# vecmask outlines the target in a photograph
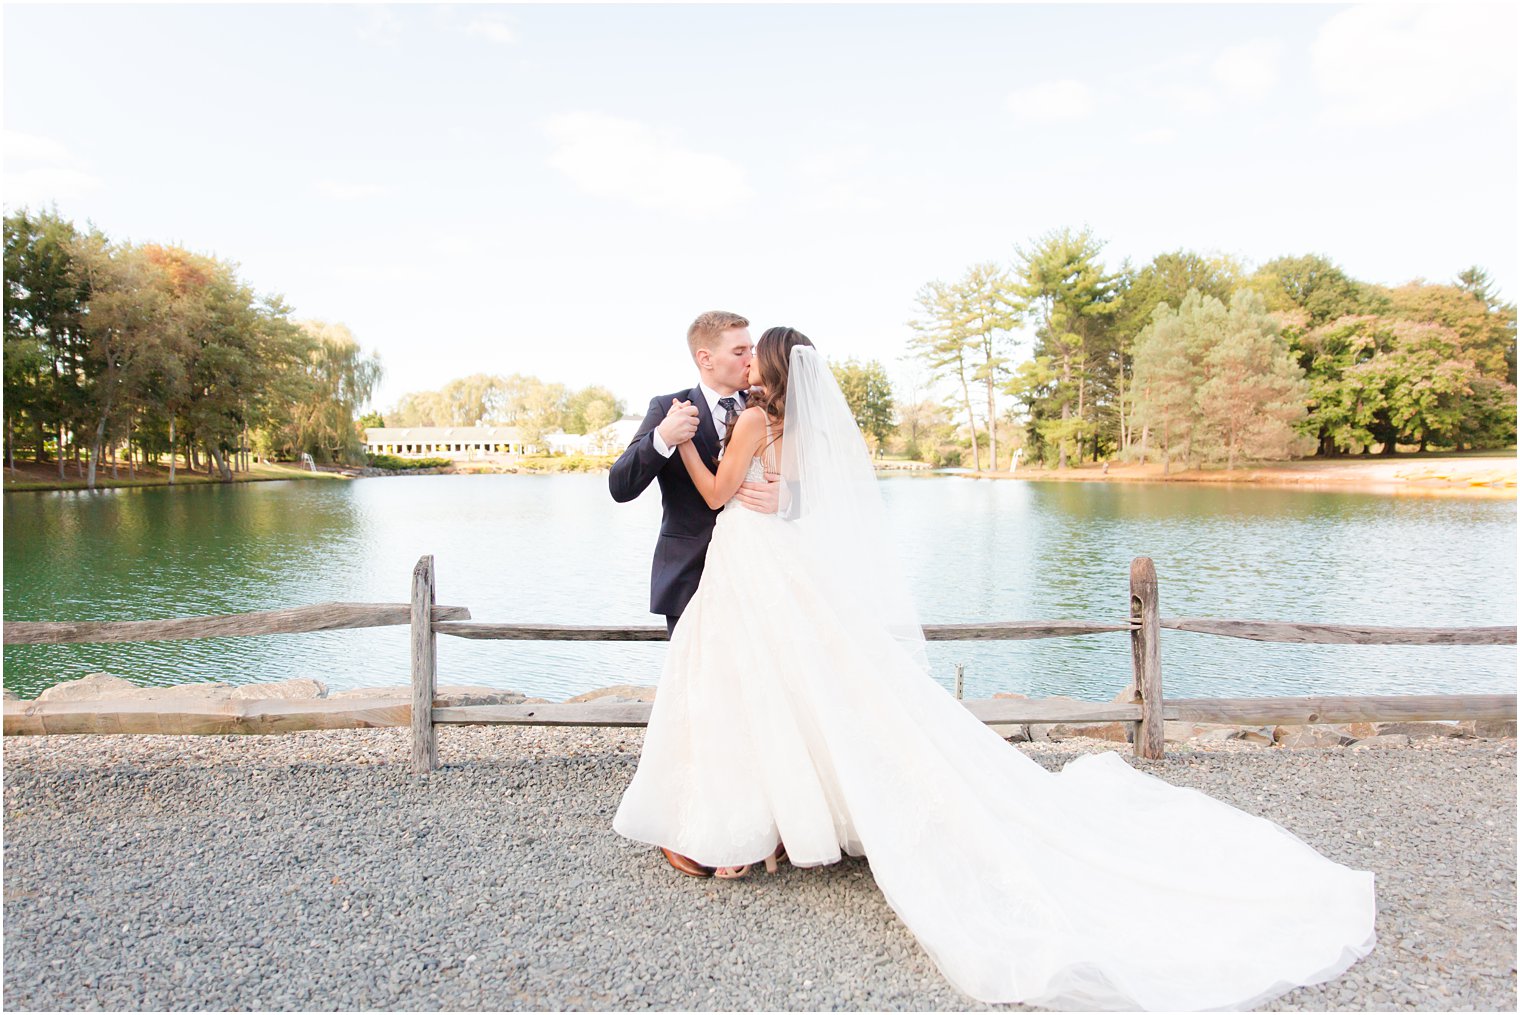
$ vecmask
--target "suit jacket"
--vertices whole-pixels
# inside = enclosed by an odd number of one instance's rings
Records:
[[[707,400],[699,386],[654,398],[635,436],[611,469],[608,482],[613,499],[620,503],[636,498],[654,481],[658,481],[664,511],[652,566],[650,612],[674,617],[681,614],[697,589],[718,511],[709,507],[691,480],[677,448],[668,459],[654,449],[653,434],[666,415],[673,398],[692,402],[699,411],[699,424],[693,441],[707,467],[717,472],[718,437]]]

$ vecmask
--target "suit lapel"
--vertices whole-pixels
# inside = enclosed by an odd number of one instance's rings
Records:
[[[699,385],[689,391],[687,397],[699,410],[699,425],[694,440],[702,454],[703,460],[715,470],[718,451],[718,439],[715,424],[705,395]]]

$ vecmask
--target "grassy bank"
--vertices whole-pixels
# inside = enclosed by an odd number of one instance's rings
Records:
[[[17,462],[14,474],[8,466],[3,469],[5,491],[83,490],[88,488],[86,478],[78,476],[71,462],[66,468],[66,479],[59,480],[56,463]],[[329,481],[349,478],[341,473],[312,471],[294,464],[274,463],[255,464],[249,472],[233,471],[231,482],[248,482],[282,480],[314,480]],[[118,466],[118,478],[112,478],[110,467],[97,468],[95,489],[169,486],[169,469],[165,466],[137,467],[135,480],[126,466]],[[222,482],[218,476],[177,468],[174,479],[174,486],[217,484]]]

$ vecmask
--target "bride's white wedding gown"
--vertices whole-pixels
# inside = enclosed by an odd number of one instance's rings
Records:
[[[616,832],[716,867],[757,862],[783,840],[792,864],[807,868],[863,853],[885,898],[952,984],[975,999],[1065,1009],[1199,1010],[1256,1006],[1294,987],[1332,979],[1374,947],[1374,876],[1333,863],[1280,825],[1132,768],[1117,751],[1079,756],[1052,774],[973,717],[887,632],[873,638],[848,598],[826,592],[792,522],[731,503],[718,516],[699,589],[673,632],[638,768],[613,821]]]

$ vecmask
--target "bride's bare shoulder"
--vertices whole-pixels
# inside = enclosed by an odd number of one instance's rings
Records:
[[[753,430],[758,431],[763,427],[765,414],[764,410],[757,406],[750,406],[741,412],[736,423],[736,428],[747,432]]]

